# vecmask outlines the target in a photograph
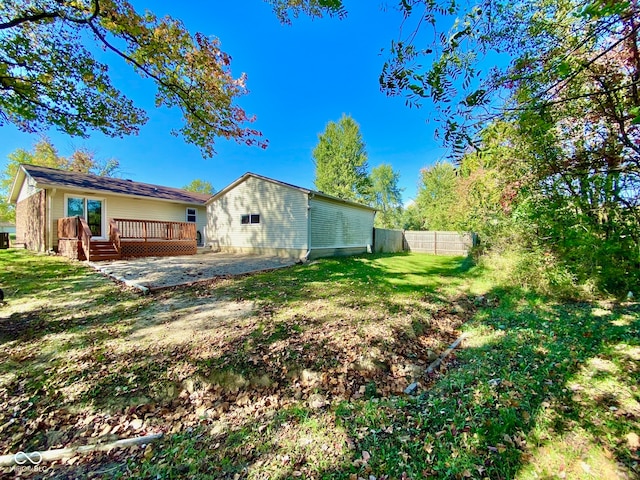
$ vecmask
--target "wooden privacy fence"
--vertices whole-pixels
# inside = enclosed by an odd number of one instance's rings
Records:
[[[394,253],[404,251],[404,239],[402,230],[395,230],[374,228],[374,251],[378,253]]]
[[[436,231],[408,231],[380,229],[374,228],[374,252],[389,253],[407,251],[422,253],[429,253],[437,255],[468,255],[470,248],[476,244],[477,238],[476,234],[468,232]]]
[[[475,243],[475,234],[467,232],[462,233],[447,231],[404,231],[404,250],[414,252],[431,253],[437,255],[467,255],[470,249]]]

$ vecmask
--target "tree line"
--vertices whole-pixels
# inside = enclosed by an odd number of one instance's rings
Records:
[[[550,293],[571,291],[578,286],[584,291],[601,291],[623,295],[640,290],[640,26],[640,6],[636,0],[527,0],[515,3],[502,0],[485,0],[475,3],[440,1],[399,2],[398,7],[403,13],[403,38],[392,42],[380,76],[381,88],[390,95],[404,95],[409,103],[431,102],[435,109],[442,141],[450,147],[452,164],[439,163],[421,172],[422,191],[406,214],[413,224],[476,230],[484,241],[484,259],[495,263],[511,258],[508,270],[511,282],[531,285]],[[302,14],[344,16],[347,2],[310,0],[279,8],[286,19]],[[500,67],[495,59],[506,59]]]

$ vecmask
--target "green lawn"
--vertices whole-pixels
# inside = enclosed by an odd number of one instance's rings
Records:
[[[74,446],[164,431],[164,439],[147,447],[92,454],[47,465],[49,475],[130,478],[372,478],[630,478],[638,475],[640,349],[638,305],[606,302],[559,303],[517,288],[495,287],[485,272],[464,259],[412,254],[326,259],[291,268],[169,291],[146,297],[114,285],[76,262],[15,250],[0,251],[0,284],[8,301],[0,311],[0,454]],[[436,375],[424,375],[425,367],[464,331],[469,337]],[[420,383],[416,396],[401,393],[412,380]]]

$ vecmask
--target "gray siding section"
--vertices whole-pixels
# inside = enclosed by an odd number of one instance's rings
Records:
[[[331,201],[321,197],[315,197],[310,200],[311,214],[311,246],[312,250],[322,249],[328,252],[337,249],[351,249],[353,253],[363,252],[373,244],[373,233],[374,211],[354,206]]]
[[[311,251],[308,258],[311,260],[319,258],[328,257],[346,256],[363,254],[368,252],[366,247],[350,247],[346,248],[335,248],[313,249]]]
[[[207,205],[208,219],[207,231],[209,244],[213,247],[228,251],[237,251],[251,253],[275,253],[280,255],[301,256],[308,250],[307,233],[307,195],[299,190],[253,177],[248,178],[220,197],[213,200]],[[241,216],[247,214],[260,214],[260,224],[241,224]]]

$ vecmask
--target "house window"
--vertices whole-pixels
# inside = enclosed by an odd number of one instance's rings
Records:
[[[196,223],[197,221],[197,216],[196,209],[194,208],[187,208],[186,211],[186,220],[187,222]]]
[[[245,225],[246,224],[259,224],[260,222],[260,215],[258,214],[246,214],[241,216],[241,224]]]
[[[67,216],[71,217],[75,216],[79,216],[84,217],[84,198],[68,197],[67,200]]]

